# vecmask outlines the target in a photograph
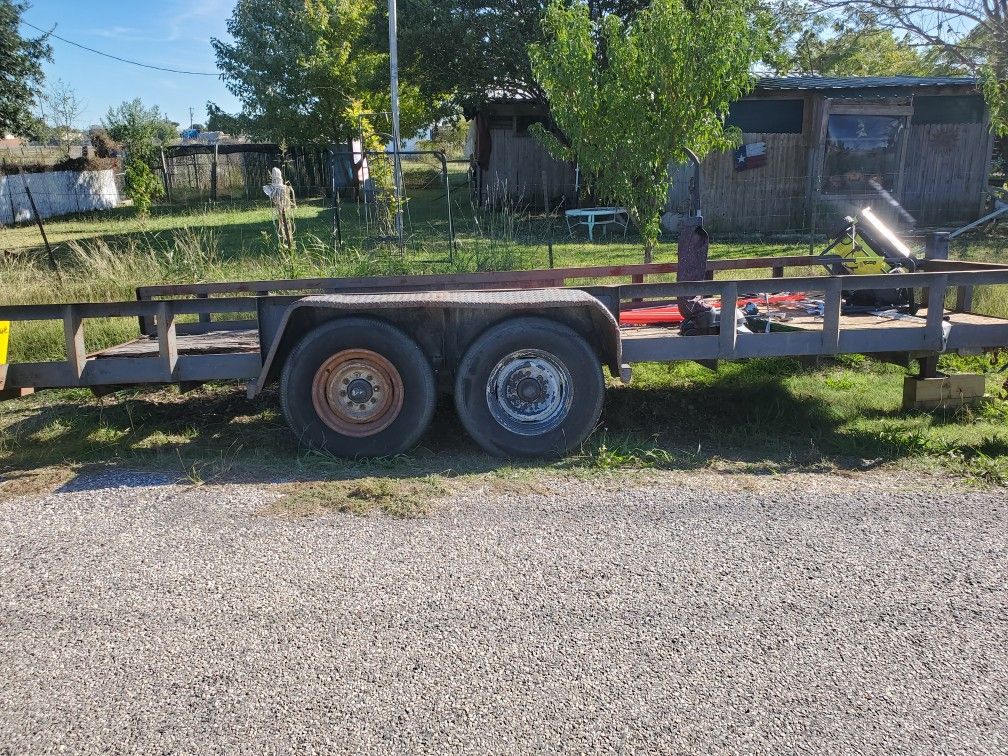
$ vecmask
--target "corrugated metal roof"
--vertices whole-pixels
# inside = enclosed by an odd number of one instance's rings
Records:
[[[972,77],[921,77],[903,76],[881,77],[830,77],[814,75],[795,75],[791,76],[759,78],[757,88],[773,90],[847,90],[858,89],[903,88],[913,89],[952,86],[976,86],[977,80]]]

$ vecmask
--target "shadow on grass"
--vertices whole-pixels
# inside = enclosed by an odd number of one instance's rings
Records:
[[[467,438],[447,397],[441,402],[429,432],[411,454],[379,459],[343,460],[299,448],[280,415],[275,391],[248,402],[239,386],[209,386],[182,396],[174,389],[124,392],[98,401],[83,391],[43,395],[15,404],[0,441],[0,472],[7,478],[47,466],[114,465],[162,472],[197,483],[227,480],[282,481],[454,475],[533,468],[580,472],[629,468],[692,469],[717,462],[750,472],[780,472],[827,467],[864,468],[906,458],[951,453],[962,459],[1008,457],[1008,438],[996,434],[971,444],[941,441],[925,430],[888,423],[853,423],[823,398],[796,396],[787,380],[802,368],[790,361],[755,361],[713,373],[698,372],[686,380],[672,368],[653,366],[640,386],[614,387],[608,390],[601,425],[577,453],[556,462],[513,462],[489,457]]]

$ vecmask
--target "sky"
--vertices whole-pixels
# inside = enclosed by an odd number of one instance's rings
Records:
[[[235,0],[117,0],[31,0],[32,4],[22,19],[47,30],[55,26],[54,33],[80,44],[121,57],[157,66],[203,72],[216,72],[211,37],[230,39],[225,27]],[[44,66],[47,85],[60,78],[75,90],[85,105],[78,127],[84,128],[100,122],[107,110],[123,101],[139,97],[148,105],[158,105],[171,119],[188,128],[192,106],[195,123],[206,122],[206,101],[211,100],[228,112],[238,112],[240,105],[217,77],[181,75],[132,66],[69,45],[52,38],[53,60]],[[22,26],[22,34],[38,36],[36,30]]]

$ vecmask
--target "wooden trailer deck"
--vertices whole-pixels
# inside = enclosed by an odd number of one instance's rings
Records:
[[[752,339],[769,335],[779,338],[789,333],[809,338],[791,340],[793,354],[799,356],[820,353],[824,354],[851,351],[845,344],[851,337],[862,336],[860,349],[869,353],[905,352],[912,355],[945,350],[929,345],[927,337],[927,317],[922,315],[887,318],[868,313],[841,314],[837,319],[839,333],[833,337],[834,349],[823,348],[823,342],[830,342],[827,318],[800,311],[773,307],[771,315],[771,334],[765,334],[763,312],[749,321],[755,334],[737,336],[736,347],[739,339],[753,345]],[[687,341],[707,339],[708,345],[697,358],[712,359],[725,357],[717,336],[679,336],[678,326],[667,327],[650,325],[621,327],[624,360],[630,363],[663,359],[660,355],[688,344],[668,344],[671,337]],[[1008,319],[972,313],[963,313],[946,310],[942,318],[947,330],[945,349],[949,351],[972,351],[991,347],[1000,338],[1008,337]],[[772,356],[772,352],[756,349],[735,356]],[[1000,333],[999,337],[983,337],[977,338],[978,334],[990,334],[992,328]]]
[[[866,328],[887,329],[919,328],[926,324],[926,315],[923,310],[914,316],[904,315],[897,317],[890,317],[867,313],[841,313],[839,320],[841,329]],[[771,319],[776,329],[823,330],[824,317],[810,314],[803,310],[794,308],[773,306],[771,310]],[[945,310],[942,318],[953,326],[958,325],[997,325],[1007,323],[1005,319],[974,313],[968,313]]]
[[[198,334],[178,335],[176,339],[176,347],[178,355],[243,354],[258,354],[260,350],[258,329],[253,328],[216,330]],[[103,359],[116,358],[143,358],[158,357],[160,348],[159,341],[156,337],[142,337],[89,354],[89,358]]]

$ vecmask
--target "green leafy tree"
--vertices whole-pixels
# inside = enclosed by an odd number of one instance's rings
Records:
[[[552,115],[565,140],[540,128],[538,133],[549,150],[562,159],[575,159],[591,177],[597,192],[626,207],[644,237],[644,262],[651,262],[658,237],[660,214],[667,197],[670,164],[685,163],[688,149],[700,156],[735,145],[740,135],[724,125],[730,104],[749,92],[754,83],[749,71],[770,47],[770,21],[752,8],[710,0],[698,0],[688,6],[681,0],[655,0],[628,23],[613,13],[594,19],[583,1],[568,7],[556,0],[547,9],[543,22],[547,42],[530,46],[531,69],[550,102]]]
[[[251,125],[248,119],[239,114],[235,115],[228,113],[212,102],[207,101],[207,120],[206,129],[210,131],[220,131],[232,135],[247,135],[251,130]]]
[[[844,19],[845,23],[867,25],[892,31],[898,38],[927,51],[927,55],[949,67],[952,71],[977,77],[992,114],[992,128],[1000,135],[1008,135],[1008,4],[1003,0],[915,0],[909,3],[904,0],[803,0],[799,8],[810,14],[825,14],[832,18]]]
[[[178,141],[178,125],[168,120],[157,106],[146,106],[137,98],[110,109],[101,123],[111,139],[123,145],[126,152],[125,171],[127,193],[133,201],[138,213],[143,216],[147,215],[154,200],[163,197],[163,188],[154,172],[158,146]]]
[[[157,148],[163,144],[171,144],[179,140],[178,125],[171,121],[163,114],[158,106],[145,106],[139,98],[134,98],[108,110],[101,124],[113,139],[123,145],[128,153],[144,160],[153,165]]]
[[[449,92],[454,104],[468,110],[476,109],[490,98],[498,96],[513,96],[532,100],[546,107],[548,98],[533,72],[528,50],[530,44],[543,44],[546,40],[542,20],[549,4],[547,0],[404,0],[400,5],[400,56],[412,68],[426,73],[417,83],[422,91]],[[627,21],[648,4],[648,0],[591,0],[589,14],[596,18],[611,14]]]
[[[420,147],[425,150],[441,151],[450,159],[460,159],[463,153],[468,132],[469,126],[468,122],[462,118],[456,118],[437,125],[432,129],[430,138],[421,140]]]
[[[0,134],[31,135],[38,127],[38,120],[31,111],[44,81],[42,62],[51,59],[52,52],[45,35],[36,38],[22,36],[19,27],[22,14],[30,7],[27,2],[16,2],[12,0],[0,0]]]
[[[49,126],[41,116],[32,115],[29,120],[18,135],[36,142],[44,144],[52,143],[57,141],[56,130]]]
[[[341,141],[359,133],[358,111],[373,113],[390,109],[389,64],[384,0],[238,0],[227,26],[234,42],[212,39],[218,66],[229,89],[242,102],[242,114],[230,117],[213,104],[208,105],[210,123],[276,142],[309,143]],[[413,135],[443,112],[444,97],[433,97],[412,82],[410,68],[401,69],[400,92],[401,130],[404,137]]]
[[[892,30],[879,27],[869,22],[861,23],[832,20],[824,16],[804,17],[778,67],[787,73],[819,74],[829,76],[925,76],[954,74],[956,70],[933,51],[915,44],[907,35],[897,36]]]
[[[148,164],[144,160],[128,158],[124,170],[128,194],[134,203],[134,207],[140,216],[147,216],[154,200],[162,198],[164,191],[163,186]]]

